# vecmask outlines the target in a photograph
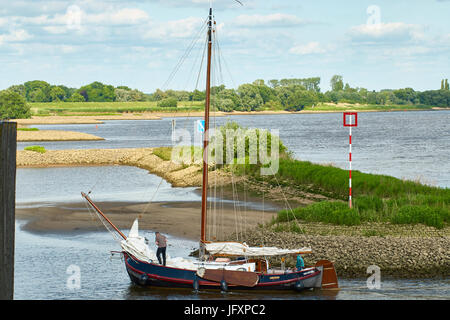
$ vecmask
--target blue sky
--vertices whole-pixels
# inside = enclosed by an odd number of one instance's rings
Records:
[[[221,53],[222,77],[216,71],[215,83],[219,84],[222,78],[226,87],[233,87],[259,79],[265,80],[287,78],[321,77],[321,91],[329,91],[329,80],[335,74],[339,74],[353,87],[363,87],[371,90],[411,87],[419,91],[439,88],[441,79],[450,77],[450,0],[412,0],[370,1],[360,0],[324,1],[295,0],[290,1],[256,0],[242,0],[244,7],[232,0],[214,0],[213,4]],[[144,0],[138,1],[94,0],[76,0],[10,1],[0,0],[0,61],[2,70],[0,89],[31,80],[41,79],[50,83],[76,87],[95,81],[116,85],[126,85],[149,93],[158,88],[193,90],[198,70],[194,68],[201,60],[203,39],[199,41],[173,79],[170,74],[206,19],[210,0]],[[204,89],[201,81],[197,88]]]

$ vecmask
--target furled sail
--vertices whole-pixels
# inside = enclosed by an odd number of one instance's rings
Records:
[[[230,242],[214,242],[210,243],[206,243],[206,249],[210,254],[215,255],[243,256],[276,256],[290,254],[305,254],[312,253],[311,248],[305,247],[297,249],[282,249],[275,247],[249,247],[246,243]]]
[[[145,237],[139,236],[138,227],[138,220],[136,219],[133,224],[128,237],[124,240],[121,241],[121,245],[122,249],[132,255],[136,258],[140,260],[148,262],[152,260],[157,260],[155,253],[151,250],[149,248],[145,241]]]

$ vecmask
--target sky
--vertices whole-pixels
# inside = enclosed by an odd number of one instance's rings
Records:
[[[388,1],[342,0],[241,0],[243,6],[234,0],[212,0],[220,51],[216,56],[215,72],[213,84],[224,84],[230,88],[259,79],[266,80],[288,78],[320,77],[322,92],[330,89],[329,80],[337,73],[352,87],[361,87],[371,90],[392,89],[411,87],[419,91],[439,89],[442,78],[450,78],[450,0],[392,0]],[[206,34],[201,31],[209,10],[210,0],[76,0],[10,1],[0,0],[0,89],[32,80],[40,80],[75,88],[96,81],[116,86],[125,85],[150,94],[158,88],[182,90],[204,89],[202,81],[197,82]],[[182,59],[191,44],[195,44],[187,56]]]

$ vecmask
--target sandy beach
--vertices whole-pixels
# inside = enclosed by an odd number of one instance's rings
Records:
[[[55,130],[45,130],[31,131],[27,131],[17,130],[17,142],[48,141],[93,141],[104,140],[103,138],[93,135],[85,133],[69,131]]]
[[[24,126],[40,124],[99,124],[103,123],[103,120],[159,120],[162,118],[156,114],[152,113],[135,114],[129,113],[125,113],[117,115],[95,115],[77,116],[73,115],[63,116],[33,116],[28,119],[18,119],[10,120],[17,122],[19,126]]]

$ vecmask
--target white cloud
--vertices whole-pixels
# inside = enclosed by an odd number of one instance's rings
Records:
[[[186,38],[194,36],[200,29],[200,27],[203,21],[204,20],[200,18],[190,17],[189,18],[177,20],[169,21],[162,23],[152,23],[147,26],[148,30],[144,35],[144,38],[151,39],[164,40],[170,38]]]
[[[6,42],[21,42],[29,39],[32,37],[27,31],[23,29],[18,29],[20,30],[13,30],[8,33],[9,34],[4,34],[0,35],[0,44],[2,44]]]
[[[419,40],[424,37],[423,28],[422,26],[413,24],[408,24],[400,22],[392,22],[388,23],[366,24],[355,26],[350,29],[349,34],[353,40],[360,41],[380,41],[393,40],[400,41]]]
[[[90,14],[83,13],[81,17],[81,23],[95,24],[110,25],[134,25],[143,23],[149,19],[148,14],[144,11],[139,9],[131,8],[125,8],[117,11],[108,12],[97,14],[90,15]]]
[[[285,27],[299,25],[306,23],[301,19],[294,15],[279,13],[274,13],[276,14],[262,15],[257,14],[251,15],[241,15],[236,18],[234,22],[237,26],[246,27]]]
[[[308,42],[310,43],[298,45],[293,47],[288,51],[291,53],[300,55],[317,54],[322,54],[327,52],[327,50],[322,46],[321,46],[319,42]]]

